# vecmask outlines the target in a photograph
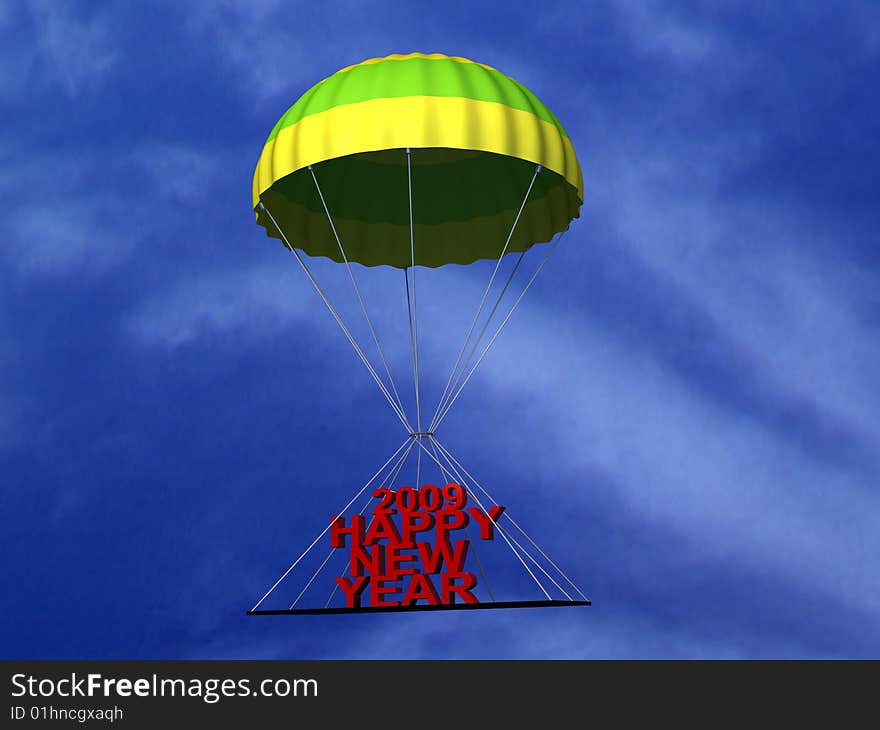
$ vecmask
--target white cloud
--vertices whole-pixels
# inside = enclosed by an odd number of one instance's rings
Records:
[[[0,224],[5,243],[1,253],[21,276],[52,276],[72,274],[90,279],[101,276],[128,260],[144,240],[180,224],[169,204],[204,205],[207,196],[214,194],[221,179],[221,164],[217,157],[196,148],[145,140],[126,154],[101,157],[69,151],[59,156],[49,152],[33,154],[8,145],[0,148],[0,191],[12,198],[25,198],[10,208]],[[144,172],[136,185],[117,185],[119,178],[127,179],[135,169]]]
[[[141,169],[148,173],[155,193],[159,196],[183,203],[191,204],[203,202],[209,193],[216,190],[218,183],[222,182],[223,168],[223,155],[216,149],[199,149],[188,145],[174,144],[148,140],[134,149],[131,155],[131,161]]]
[[[0,101],[13,102],[33,93],[35,88],[60,89],[71,99],[76,99],[84,93],[97,90],[117,70],[120,51],[116,43],[118,31],[113,24],[119,22],[106,10],[95,12],[89,18],[76,13],[70,4],[40,0],[32,0],[26,3],[0,3],[0,31],[4,40],[0,47]]]
[[[663,3],[657,2],[636,2],[616,4],[614,8],[632,39],[633,47],[641,52],[647,51],[680,67],[698,69],[703,74],[710,71],[706,64],[711,64],[723,69],[725,74],[743,71],[752,55],[747,46],[734,42],[731,36],[721,24],[699,20],[694,12],[683,14]]]
[[[880,537],[874,527],[880,504],[874,481],[860,471],[827,463],[755,420],[694,391],[679,374],[655,362],[647,353],[614,341],[613,337],[533,306],[517,327],[518,336],[505,339],[478,384],[489,391],[479,402],[529,402],[531,412],[497,423],[487,420],[490,414],[468,411],[470,423],[450,419],[449,447],[454,450],[481,431],[488,431],[483,459],[490,463],[528,465],[528,474],[558,474],[558,480],[546,481],[541,500],[561,500],[573,514],[582,511],[590,496],[570,487],[578,484],[589,490],[591,473],[602,472],[614,483],[617,498],[635,517],[677,536],[695,565],[730,558],[745,568],[773,574],[860,611],[879,613],[876,555],[880,554]],[[509,511],[528,525],[528,504],[510,503]],[[519,427],[525,418],[540,431]],[[495,488],[495,496],[505,502],[504,490]],[[585,570],[596,556],[582,557]],[[545,379],[533,374],[553,373]]]
[[[135,241],[120,224],[118,213],[108,201],[89,195],[77,198],[25,204],[10,212],[6,224],[9,234],[5,253],[10,258],[21,275],[61,275],[74,274],[88,278],[99,276],[129,256]]]
[[[758,366],[765,385],[809,402],[872,439],[880,439],[880,395],[872,384],[872,373],[880,372],[880,345],[864,324],[861,311],[872,299],[875,285],[870,273],[841,257],[829,261],[829,252],[849,248],[834,239],[847,235],[830,225],[782,204],[728,201],[716,194],[726,163],[724,153],[717,154],[693,185],[686,161],[699,156],[687,145],[678,144],[675,153],[652,159],[644,148],[633,153],[618,149],[599,163],[610,175],[608,188],[597,191],[596,207],[608,211],[627,251],[713,320]],[[748,155],[748,147],[732,140],[730,154]]]
[[[660,624],[637,614],[608,615],[599,607],[492,612],[478,618],[472,613],[443,615],[443,623],[407,616],[419,629],[402,633],[393,631],[362,633],[348,643],[344,658],[380,657],[398,659],[453,658],[544,659],[665,658],[669,659],[744,658],[766,652],[783,656],[794,650],[804,651],[782,639],[772,640],[738,636],[734,639],[710,635],[701,629]],[[492,630],[492,642],[486,641],[486,630]],[[449,635],[455,635],[456,641],[448,642]]]
[[[293,270],[275,266],[254,268],[242,271],[203,274],[193,278],[182,278],[165,291],[159,292],[129,315],[124,324],[126,331],[142,344],[172,349],[203,337],[235,331],[246,337],[263,337],[279,331],[302,316],[303,312],[312,310],[312,291],[306,291]]]
[[[214,62],[225,68],[231,82],[251,101],[262,102],[278,95],[289,97],[288,105],[301,93],[324,77],[314,77],[315,60],[312,46],[301,41],[303,32],[325,33],[328,29],[316,26],[315,17],[318,13],[315,9],[269,0],[244,5],[236,2],[196,3],[187,8],[186,28],[198,41],[199,47],[214,55]],[[285,108],[276,109],[276,117],[280,116]]]
[[[97,14],[88,19],[74,16],[69,7],[60,3],[44,1],[29,3],[36,28],[36,42],[40,60],[46,71],[60,81],[69,97],[74,98],[84,89],[96,88],[112,71],[117,63],[118,52],[113,43],[114,36],[111,20],[104,14]]]
[[[539,442],[510,428],[511,452],[494,454],[500,464],[513,457],[540,473],[543,467],[560,469],[545,456],[548,443],[570,483],[593,468],[607,474],[634,515],[680,535],[703,561],[728,554],[743,564],[770,571],[864,612],[880,613],[877,557],[880,545],[875,523],[880,506],[878,462],[867,455],[858,466],[830,461],[755,416],[693,386],[674,365],[657,358],[651,348],[617,338],[614,333],[542,308],[534,301],[525,306],[475,386],[487,387],[498,403],[524,397],[532,405],[529,420],[545,430]],[[783,402],[811,402],[819,415],[841,424],[869,445],[868,453],[876,454],[880,441],[880,397],[876,390],[876,373],[880,371],[880,345],[860,316],[860,308],[874,296],[870,274],[813,254],[803,242],[822,233],[796,221],[786,206],[765,204],[762,209],[715,200],[711,164],[695,186],[686,167],[670,156],[653,161],[644,149],[626,151],[609,144],[607,157],[595,163],[609,184],[592,205],[621,232],[619,244],[694,308],[707,314],[733,350],[757,364],[748,376],[757,390],[774,394]],[[681,160],[691,159],[687,145],[675,150]],[[834,250],[834,236],[828,233],[823,249]],[[534,376],[553,372],[553,382]]]
[[[783,656],[808,654],[810,649],[781,638],[747,634],[730,637],[695,627],[664,625],[637,614],[608,615],[600,608],[575,608],[473,612],[371,617],[371,631],[362,631],[350,624],[322,640],[312,641],[306,632],[281,641],[251,636],[247,640],[222,638],[186,650],[185,658],[340,659],[559,659],[650,658],[679,659],[724,658],[735,659],[770,655]],[[253,618],[251,626],[267,619]],[[408,625],[401,631],[402,621]]]
[[[28,87],[37,57],[31,43],[31,39],[26,37],[17,24],[19,20],[19,14],[11,3],[0,4],[0,33],[4,39],[0,47],[0,101],[12,101]]]

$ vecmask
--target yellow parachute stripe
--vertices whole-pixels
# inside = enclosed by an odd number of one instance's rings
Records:
[[[253,206],[258,204],[260,195],[276,181],[300,169],[327,160],[359,153],[388,149],[436,147],[482,151],[511,156],[538,164],[560,175],[577,190],[579,199],[583,201],[583,182],[580,168],[571,141],[561,134],[556,126],[528,112],[515,109],[503,104],[456,97],[413,96],[398,98],[382,98],[334,107],[318,114],[310,115],[283,129],[265,145],[255,171],[253,181]]]

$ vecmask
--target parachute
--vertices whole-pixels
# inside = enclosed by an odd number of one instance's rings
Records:
[[[590,605],[585,595],[469,473],[435,433],[582,207],[584,178],[571,141],[557,118],[528,88],[494,68],[461,57],[416,53],[375,58],[341,69],[304,93],[277,121],[263,147],[253,177],[252,200],[257,224],[290,251],[406,430],[406,440],[260,600],[248,614],[337,612],[552,605]],[[417,281],[431,270],[486,261],[493,270],[432,416],[425,410],[419,360]],[[361,286],[374,270],[387,267],[404,271],[415,409],[406,406],[386,358]],[[524,601],[479,600],[473,589],[478,579],[463,569],[463,559],[477,550],[470,540],[452,542],[457,532],[489,520],[494,529],[481,529],[482,540],[500,536],[540,589],[540,599]],[[339,263],[352,287],[381,365],[375,364],[311,269],[317,259]],[[333,538],[330,553],[290,607],[274,610],[260,607],[329,531]],[[350,559],[324,607],[302,608],[301,600],[336,551],[351,547]],[[488,330],[525,256],[534,246],[542,249],[539,264],[491,336]],[[391,500],[392,508],[374,507],[369,526],[345,514],[367,492],[360,516],[378,499]],[[425,555],[429,570],[409,572],[387,557],[395,554]],[[415,488],[394,486],[413,451],[418,463]],[[437,468],[445,489],[420,483],[423,458]],[[378,586],[414,574],[396,601],[388,599]],[[443,573],[442,592],[424,576],[437,571],[443,555],[456,569]],[[515,264],[492,307],[489,294],[500,286],[502,262],[514,258]],[[387,524],[383,539],[366,540],[378,520]],[[372,592],[369,606],[362,606],[358,591]],[[464,496],[446,503],[432,492]],[[342,606],[330,605],[335,595],[348,601]]]

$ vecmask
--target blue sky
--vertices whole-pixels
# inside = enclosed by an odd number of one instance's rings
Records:
[[[510,3],[6,3],[0,4],[0,190],[6,202],[0,224],[0,483],[4,582],[0,644],[4,658],[795,658],[880,656],[880,217],[877,77],[880,66],[880,13],[874,3],[541,3],[540,11]],[[499,68],[529,86],[565,124],[584,167],[586,203],[568,234],[444,425],[443,440],[577,581],[594,602],[592,608],[313,618],[248,619],[244,613],[403,438],[398,424],[288,253],[253,224],[250,177],[267,131],[301,92],[335,70],[366,58],[414,50],[466,56]],[[426,274],[423,289],[425,389],[441,388],[486,273],[479,267]],[[381,273],[361,281],[403,383],[408,343],[399,304]]]

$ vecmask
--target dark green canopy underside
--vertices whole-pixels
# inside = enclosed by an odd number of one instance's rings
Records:
[[[435,267],[450,263],[467,264],[476,260],[498,258],[535,171],[535,164],[516,158],[484,152],[435,148],[412,150],[412,197],[413,231],[416,265]],[[407,164],[405,149],[364,153],[331,160],[312,166],[348,260],[368,266],[387,265],[402,268],[411,265]],[[324,256],[339,262],[344,261],[308,168],[279,179],[261,198],[291,244],[311,256]],[[559,175],[545,169],[538,174],[507,251],[524,251],[535,243],[548,241],[579,215],[580,202],[576,190]],[[266,214],[257,210],[257,221],[271,237],[281,238]]]

